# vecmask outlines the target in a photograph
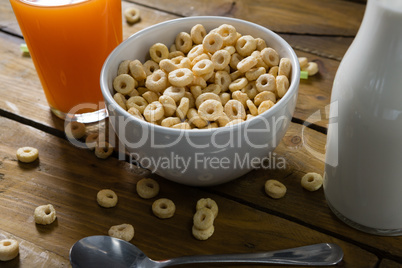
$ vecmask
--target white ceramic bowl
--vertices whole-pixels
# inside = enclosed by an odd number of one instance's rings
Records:
[[[272,152],[276,147],[283,137],[289,125],[296,104],[300,73],[297,57],[290,45],[279,36],[266,28],[253,23],[237,19],[224,17],[204,16],[176,19],[155,25],[138,32],[130,37],[118,46],[109,56],[105,62],[101,74],[101,88],[109,114],[110,121],[121,142],[125,145],[128,151],[142,166],[147,168],[159,175],[175,182],[195,186],[207,186],[221,184],[239,177],[259,166],[259,162],[265,160],[263,167],[273,168]],[[264,113],[252,119],[231,127],[223,127],[214,129],[196,130],[182,130],[162,127],[139,120],[131,116],[114,101],[112,82],[116,76],[119,63],[124,60],[131,59],[137,59],[144,62],[148,56],[149,49],[154,43],[161,42],[169,46],[174,43],[175,36],[182,31],[190,32],[191,27],[199,23],[203,24],[207,31],[217,27],[225,23],[233,25],[240,33],[262,38],[283,57],[291,58],[292,66],[289,91],[273,107]]]

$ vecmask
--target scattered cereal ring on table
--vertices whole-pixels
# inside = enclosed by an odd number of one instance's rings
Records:
[[[34,213],[34,217],[35,223],[39,224],[46,225],[50,224],[54,222],[56,218],[56,212],[53,206],[54,205],[49,204],[47,205],[38,206],[35,210]]]
[[[83,137],[86,133],[86,129],[85,124],[75,121],[70,121],[72,122],[68,122],[65,126],[65,133],[68,138],[73,139],[79,139]]]
[[[38,158],[39,154],[39,152],[37,148],[31,147],[25,146],[27,147],[22,147],[17,150],[16,154],[17,158],[20,162],[29,163],[33,162],[34,161]]]
[[[198,209],[194,215],[193,218],[193,224],[196,228],[201,230],[205,230],[209,228],[213,225],[215,217],[214,218],[214,214],[211,209],[205,208],[207,207],[203,207],[199,209]]]
[[[317,173],[313,172],[309,172],[302,177],[301,182],[302,187],[310,191],[315,191],[319,189],[322,185],[323,183],[323,179],[321,175]]]
[[[159,186],[158,182],[150,178],[145,178],[140,180],[139,180],[136,185],[136,190],[138,194],[141,198],[148,199],[152,198],[158,195],[159,191]]]
[[[100,142],[96,143],[95,148],[95,154],[98,158],[102,159],[106,159],[107,158],[113,153],[113,149],[114,149],[109,143],[105,141],[106,142]]]
[[[17,240],[13,239],[2,239],[4,240],[0,240],[0,261],[8,261],[13,259],[17,257],[19,253],[19,244]]]
[[[207,229],[202,230],[198,229],[193,225],[192,229],[192,233],[195,238],[199,240],[206,240],[212,236],[215,230],[214,225],[212,225]]]
[[[218,206],[216,202],[213,199],[209,198],[201,198],[203,199],[199,199],[196,204],[196,209],[197,211],[203,208],[205,208],[209,209],[213,212],[214,218],[216,218],[218,214]]]
[[[139,21],[140,19],[140,12],[137,8],[133,7],[129,7],[124,10],[124,16],[126,20],[129,24],[133,24]]]
[[[156,200],[152,205],[152,210],[155,216],[156,216],[161,219],[165,219],[173,217],[176,209],[175,205],[172,200],[166,199],[167,198],[163,198]]]
[[[116,194],[113,190],[107,189],[102,189],[104,190],[100,190],[97,194],[97,203],[101,206],[107,208],[115,207],[118,201],[118,198]]]
[[[116,225],[111,227],[108,231],[108,235],[112,237],[118,238],[126,241],[130,241],[133,239],[135,232],[134,227],[130,224],[119,224],[121,225]]]
[[[267,180],[265,184],[265,191],[267,195],[275,199],[279,199],[285,196],[287,190],[285,185],[280,182],[276,180],[270,179],[271,180]]]

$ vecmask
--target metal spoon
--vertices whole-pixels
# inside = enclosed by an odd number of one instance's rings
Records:
[[[148,268],[152,267],[154,268],[193,263],[254,263],[277,264],[319,266],[325,266],[334,265],[340,262],[343,257],[343,251],[338,245],[330,243],[323,243],[289,249],[268,252],[256,253],[234,254],[210,255],[186,256],[168,260],[156,261],[150,259],[144,253],[131,243],[108,236],[90,236],[80,240],[73,245],[70,250],[70,261],[73,268],[111,267],[118,268]]]

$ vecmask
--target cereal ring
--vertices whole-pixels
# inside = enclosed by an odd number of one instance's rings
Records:
[[[222,49],[217,51],[212,55],[211,60],[213,62],[214,66],[214,70],[221,71],[219,70],[224,70],[229,64],[231,59],[231,55],[230,54],[227,50]]]
[[[249,99],[246,93],[244,93],[240,91],[236,91],[232,93],[232,98],[235,100],[237,100],[241,102],[244,107],[247,107],[247,103],[246,105],[247,100],[249,100]]]
[[[278,74],[279,68],[279,66],[274,66],[270,68],[268,72],[270,74],[274,76],[275,78]]]
[[[190,60],[190,61],[194,60],[197,56],[199,56],[204,53],[204,49],[202,45],[200,45],[202,44],[194,46],[188,53],[187,56]]]
[[[250,120],[255,117],[255,116],[251,114],[247,114],[246,120]]]
[[[264,112],[268,110],[274,106],[274,103],[270,100],[266,100],[268,101],[263,101],[258,107],[258,114],[262,114]]]
[[[203,230],[201,230],[197,229],[194,225],[192,228],[192,233],[195,238],[199,240],[206,240],[213,235],[214,231],[214,227],[213,225],[208,228],[209,229]]]
[[[266,91],[275,91],[276,87],[276,81],[274,76],[270,74],[262,74],[256,81],[256,87],[259,92]]]
[[[276,180],[274,180],[270,179],[272,180],[267,180],[265,184],[265,191],[267,195],[275,199],[279,199],[285,196],[287,189],[285,185],[280,182]]]
[[[143,114],[144,114],[145,119],[149,122],[154,122],[159,120],[163,118],[165,112],[162,104],[159,101],[155,101],[146,106],[146,107]]]
[[[184,68],[180,68],[170,72],[168,76],[168,79],[171,85],[178,87],[183,87],[188,85],[192,83],[194,78],[194,74],[193,73],[190,69]]]
[[[201,60],[194,65],[192,69],[193,73],[198,76],[203,76],[201,75],[207,74],[213,71],[214,69],[214,65],[212,61],[208,59],[205,59]]]
[[[140,19],[140,12],[137,8],[133,7],[129,7],[124,10],[124,16],[126,20],[129,24],[133,24],[139,21]]]
[[[133,60],[132,62],[131,60],[129,67],[130,67],[130,71],[132,78],[133,76],[135,80],[140,81],[145,80],[143,79],[147,78],[147,74],[145,72],[144,68],[139,60]]]
[[[0,240],[0,261],[8,261],[14,259],[19,253],[19,244],[17,240],[11,239],[2,239],[4,240]]]
[[[192,61],[191,59],[190,65],[193,66],[198,62],[202,60],[206,59],[210,60],[211,58],[208,54],[204,53],[203,54],[196,56]]]
[[[160,61],[159,65],[162,70],[168,73],[169,73],[179,68],[178,64],[171,59],[164,59]],[[174,59],[176,59],[175,57]]]
[[[274,104],[276,101],[276,97],[275,93],[274,93],[270,91],[264,91],[257,94],[254,99],[254,103],[257,107],[258,106],[264,101],[271,100]]]
[[[248,56],[243,59],[237,64],[237,68],[240,72],[244,73],[248,71],[256,65],[258,61],[257,60],[256,58],[252,56]]]
[[[95,150],[95,154],[98,158],[102,159],[106,159],[107,158],[113,153],[113,149],[114,149],[109,143],[105,141],[106,142],[100,143],[96,143]]]
[[[256,106],[251,100],[247,100],[246,103],[247,106],[249,110],[251,115],[255,116],[258,115],[258,110]]]
[[[180,99],[184,97],[185,92],[185,88],[183,87],[169,86],[163,93],[163,95],[170,96],[176,103],[180,101]]]
[[[237,53],[238,53],[243,57],[249,56],[255,50],[256,50],[257,45],[257,41],[250,35],[244,35],[239,38],[236,43],[235,46]]]
[[[249,69],[246,73],[245,71],[245,76],[248,80],[249,81],[253,81],[257,80],[259,76],[266,73],[266,69],[263,67],[257,67],[255,68]]]
[[[212,53],[216,52],[217,51],[222,48],[223,44],[223,39],[220,34],[213,32],[209,32],[204,38],[202,42],[203,46],[205,51]]]
[[[201,104],[205,101],[209,99],[211,99],[215,100],[220,101],[220,97],[217,95],[213,93],[207,92],[208,93],[203,93],[196,98],[195,104],[197,109],[198,109]]]
[[[30,163],[34,161],[38,158],[39,154],[39,152],[37,148],[31,147],[25,146],[27,147],[22,147],[18,149],[16,153],[17,159],[21,162],[26,163]]]
[[[53,206],[54,205],[49,204],[47,205],[37,206],[34,212],[34,217],[35,223],[45,225],[50,224],[54,222],[56,218],[56,212]]]
[[[191,36],[187,33],[185,32],[181,32],[176,36],[175,43],[176,49],[184,53],[188,53],[192,47],[193,43]]]
[[[309,76],[312,76],[316,74],[317,72],[318,74],[318,66],[316,62],[308,62],[306,66],[301,69],[303,71],[307,71]]]
[[[168,127],[172,127],[174,125],[181,123],[181,119],[177,117],[166,117],[168,118],[164,118],[161,122],[161,126]]]
[[[168,79],[165,72],[163,70],[157,69],[159,70],[154,71],[151,75],[147,76],[145,83],[146,88],[152,91],[157,92],[162,92],[168,85]]]
[[[226,91],[229,89],[229,85],[230,85],[232,81],[230,76],[228,72],[224,71],[217,71],[215,74],[215,84],[219,85],[221,89],[222,92]]]
[[[172,126],[172,128],[181,129],[191,129],[191,127],[189,123],[187,122],[181,122],[183,123],[176,124]]]
[[[142,113],[143,113],[145,109],[148,104],[148,103],[143,97],[139,96],[133,96],[135,97],[130,97],[126,102],[127,109],[131,109],[129,108],[134,107],[137,109]]]
[[[220,127],[224,127],[225,126],[231,121],[229,117],[225,114],[223,114],[223,115],[219,117],[216,121]]]
[[[111,227],[108,231],[108,235],[112,237],[113,237],[127,241],[131,241],[133,239],[135,231],[133,226],[130,224],[119,224],[121,225],[116,225]]]
[[[72,122],[68,122],[65,126],[65,133],[68,139],[79,139],[83,137],[86,133],[86,129],[85,124],[75,121],[70,121]]]
[[[227,46],[223,48],[225,50],[229,52],[231,56],[232,55],[236,52],[235,46],[234,48],[233,44],[232,46]]]
[[[163,105],[164,111],[165,112],[164,115],[168,117],[171,116],[175,113],[177,106],[175,101],[172,97],[165,95],[163,95],[159,97],[159,102]]]
[[[129,63],[132,61],[128,60],[126,60],[122,61],[119,65],[117,75],[124,74],[128,74],[129,72]]]
[[[248,83],[247,86],[242,89],[241,92],[246,93],[249,98],[250,99],[254,99],[257,94],[258,94],[258,90],[257,90],[255,81],[252,81]]]
[[[135,81],[133,77],[128,74],[120,74],[114,79],[113,83],[113,87],[117,92],[122,94],[125,95],[131,92],[135,87]]]
[[[281,98],[284,96],[287,91],[289,87],[289,81],[287,77],[283,75],[278,75],[276,78],[276,88],[278,96]]]
[[[240,61],[244,59],[243,58],[240,54],[236,53],[234,53],[231,57],[231,59],[229,65],[233,70],[237,70],[237,66]],[[232,80],[234,80],[233,77]]]
[[[214,214],[212,210],[205,207],[203,207],[196,211],[196,212],[193,217],[193,223],[194,227],[200,230],[205,230],[209,228],[213,225],[215,217],[214,218]]]
[[[185,55],[183,52],[179,51],[174,51],[172,52],[173,51],[169,52],[169,54],[168,58],[171,59],[181,56],[184,57]]]
[[[144,120],[144,118],[141,113],[137,108],[133,107],[131,107],[127,112],[133,116],[141,120]]]
[[[189,122],[198,128],[202,128],[207,126],[208,125],[208,121],[207,120],[203,118],[198,115],[198,111],[196,109],[192,108],[188,110],[187,117],[189,121]]]
[[[247,86],[248,82],[247,78],[243,77],[242,77],[233,81],[229,86],[229,90],[232,92],[243,89],[243,88]]]
[[[315,191],[319,189],[322,185],[323,183],[323,179],[321,175],[317,173],[311,172],[309,172],[302,177],[301,182],[302,187],[309,191]]]
[[[143,64],[143,68],[147,76],[151,75],[153,72],[159,69],[160,69],[160,68],[159,64],[152,60],[148,60]]]
[[[167,59],[169,55],[169,51],[165,44],[159,43],[155,43],[157,44],[152,45],[149,51],[149,52],[151,59],[158,63],[163,59]]]
[[[256,42],[257,40],[257,45],[256,49],[259,51],[261,51],[265,48],[267,47],[266,43],[264,39],[257,37],[259,38],[255,38]]]
[[[107,189],[102,189],[104,190],[100,190],[97,194],[97,203],[101,206],[107,208],[115,207],[118,201],[118,198],[116,194],[113,190]]]
[[[191,86],[190,89],[191,94],[193,95],[195,99],[200,95],[202,94],[202,87],[200,86]]]
[[[158,182],[153,179],[149,178],[144,178],[140,180],[139,180],[136,185],[136,190],[138,194],[141,198],[148,199],[152,198],[158,195],[159,194],[159,190],[160,188]]]
[[[147,91],[142,94],[142,96],[148,103],[152,103],[152,102],[160,100],[159,99],[159,95],[156,93],[152,91]]]
[[[97,142],[98,142],[99,134],[100,133],[91,133],[93,134],[89,134],[86,138],[85,143],[88,149],[93,150],[94,150]]]
[[[261,52],[261,56],[263,60],[268,66],[268,67],[277,66],[279,63],[279,54],[273,48],[267,47],[268,48],[264,48]]]
[[[203,208],[205,208],[210,209],[213,213],[214,219],[217,217],[218,213],[218,208],[217,204],[213,199],[209,198],[202,198],[197,201],[196,208],[197,211]]]
[[[239,119],[243,119],[243,121],[246,117],[245,107],[243,106],[241,102],[232,99],[227,102],[224,107],[225,114],[231,119],[229,120]]]
[[[182,120],[184,120],[186,116],[189,109],[189,99],[187,97],[183,97],[180,101],[179,105],[177,107],[176,112],[176,116],[180,118]]]
[[[197,24],[191,28],[190,35],[192,39],[195,44],[202,44],[203,40],[206,35],[207,34],[205,29],[203,25],[199,24]]]
[[[191,108],[195,107],[195,99],[193,95],[192,96],[191,92],[187,91],[185,91],[184,97],[188,98],[189,100],[189,108]]]
[[[287,77],[288,78],[290,77],[291,67],[292,67],[290,59],[286,58],[282,58],[279,64],[278,75],[283,75]]]
[[[228,46],[232,45],[236,42],[237,38],[237,32],[234,26],[227,24],[221,24],[223,25],[219,26],[216,32],[222,37],[223,41],[223,46]]]
[[[261,54],[261,52],[256,50],[257,51],[255,51],[250,55],[256,58],[257,59],[257,63],[255,67],[259,68],[260,67],[264,67],[267,71],[269,68],[269,67],[263,60]]]
[[[298,57],[299,65],[301,69],[302,69],[308,65],[308,61],[309,62],[307,57]]]
[[[133,89],[131,92],[126,95],[127,97],[138,96],[140,95],[138,90],[137,89]]]
[[[204,118],[209,121],[214,121],[218,119],[223,113],[223,107],[221,102],[216,100],[210,99],[201,103],[198,109],[198,113],[200,117]]]
[[[156,200],[152,205],[152,210],[155,216],[159,217],[157,218],[165,219],[173,217],[174,214],[176,209],[174,204],[173,201],[170,200],[165,198],[163,198]]]
[[[127,110],[126,103],[126,99],[123,94],[122,94],[118,92],[115,94],[114,94],[113,98],[119,106],[125,110]]]

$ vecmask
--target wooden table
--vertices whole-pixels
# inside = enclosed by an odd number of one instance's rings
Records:
[[[133,5],[141,11],[141,22],[130,26],[124,22],[124,39],[141,29],[160,22],[188,15],[207,14],[239,17],[266,26],[279,34],[291,44],[298,56],[305,56],[319,64],[319,74],[301,81],[297,105],[291,125],[275,153],[286,160],[286,169],[257,169],[232,182],[219,186],[204,188],[190,187],[176,184],[112,157],[106,160],[97,159],[91,151],[74,147],[65,139],[62,121],[51,114],[31,59],[21,55],[20,46],[24,41],[8,0],[0,0],[0,216],[0,238],[16,238],[20,243],[20,256],[12,261],[0,263],[0,267],[69,267],[69,249],[79,239],[91,235],[106,234],[110,226],[123,223],[131,223],[137,231],[132,242],[154,259],[165,259],[183,255],[257,252],[288,248],[323,242],[335,242],[343,248],[345,255],[341,267],[402,267],[402,241],[400,237],[383,237],[366,234],[350,228],[335,217],[327,206],[322,189],[310,193],[301,187],[300,179],[307,172],[323,173],[328,112],[332,82],[339,63],[358,30],[365,8],[364,1],[353,2],[340,0],[232,1],[215,0],[190,12],[188,1],[172,1],[140,0],[122,3],[124,9]],[[151,212],[152,200],[140,199],[135,190],[137,180],[150,175],[159,182],[161,189],[159,196],[172,199],[178,205],[175,217],[165,220],[157,219]],[[197,241],[191,234],[192,219],[197,199],[211,197],[219,204],[219,214],[215,222],[215,234],[207,241]],[[57,222],[47,226],[35,225],[32,213],[36,206],[52,203],[57,211]],[[265,195],[263,188],[266,179],[276,179],[287,185],[288,191],[284,199],[274,200]],[[101,208],[96,202],[96,193],[103,188],[111,188],[119,195],[118,207],[110,209]],[[23,146],[34,146],[40,150],[40,160],[31,164],[18,163],[15,150]]]

